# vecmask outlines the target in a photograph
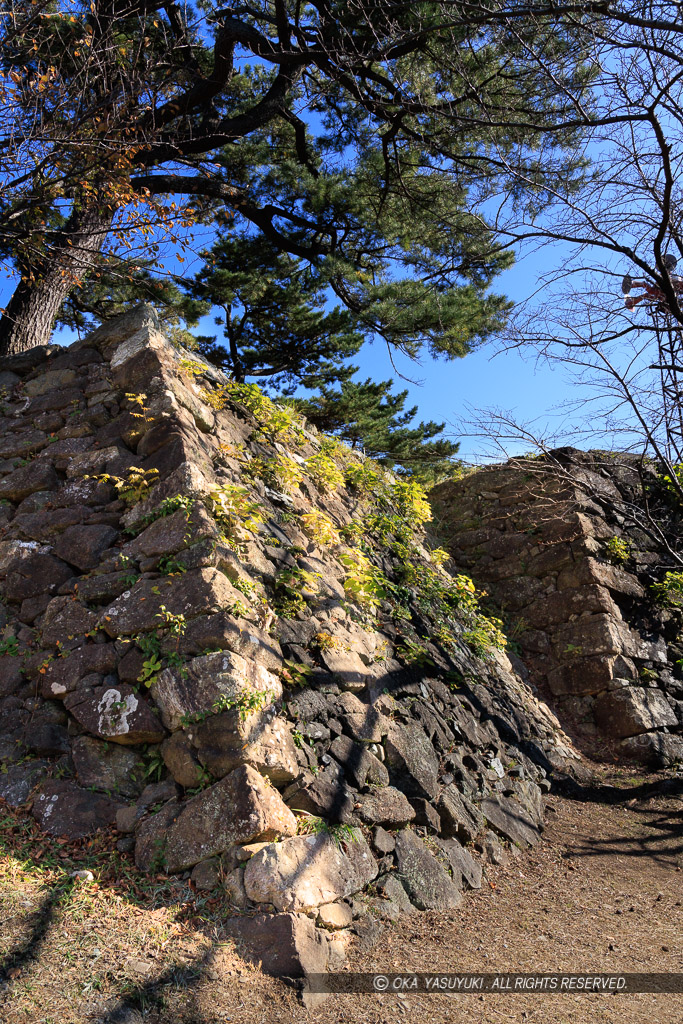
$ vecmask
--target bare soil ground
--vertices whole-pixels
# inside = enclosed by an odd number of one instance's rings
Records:
[[[354,994],[331,996],[315,1010],[305,1010],[292,990],[242,958],[221,927],[229,908],[217,897],[206,899],[181,882],[164,878],[148,880],[136,873],[129,859],[111,854],[113,836],[71,846],[42,838],[25,811],[0,810],[0,1022],[8,1024],[267,1024],[298,1021],[392,1024],[398,1020],[452,1024],[519,1022],[549,1024],[682,1024],[683,994],[522,993],[435,995]],[[596,766],[595,782],[548,798],[548,825],[542,845],[488,872],[481,892],[469,893],[460,908],[448,914],[416,914],[386,928],[373,950],[351,949],[347,971],[598,972],[683,972],[683,778],[637,776]],[[97,876],[94,884],[70,879],[69,873],[87,867]]]

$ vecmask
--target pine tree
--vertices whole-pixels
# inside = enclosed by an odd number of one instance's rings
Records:
[[[296,399],[295,403],[311,423],[326,433],[334,434],[355,449],[361,449],[367,455],[398,472],[416,477],[422,482],[432,485],[451,476],[458,471],[460,464],[455,458],[459,445],[439,437],[445,425],[429,421],[410,426],[417,411],[417,406],[404,410],[408,390],[391,395],[392,379],[376,383],[367,378],[364,382],[343,381],[338,391],[322,386],[319,395],[306,399]]]
[[[486,228],[487,201],[509,191],[510,167],[516,170],[511,203],[543,207],[547,187],[571,182],[577,167],[571,129],[555,130],[573,85],[587,82],[572,26],[554,25],[553,14],[509,25],[508,10],[436,0],[417,4],[340,0],[311,4],[283,0],[262,5],[191,3],[182,6],[154,0],[76,0],[68,5],[8,0],[0,14],[0,254],[19,276],[17,286],[0,319],[0,355],[45,342],[65,300],[118,245],[124,258],[154,257],[165,240],[178,245],[191,224],[234,217],[230,230],[257,231],[280,252],[308,262],[369,333],[415,356],[420,349],[458,356],[499,328],[505,303],[484,293],[507,259]]]
[[[223,328],[224,346],[213,337],[201,336],[195,340],[199,351],[239,381],[251,378],[286,395],[301,387],[312,389],[350,377],[356,368],[345,364],[349,357],[357,354],[364,337],[356,328],[356,317],[347,309],[338,307],[326,311],[326,280],[311,264],[279,251],[262,236],[235,235],[220,238],[209,252],[204,253],[205,265],[196,277],[183,283],[187,299],[179,305],[186,316],[193,320],[210,308],[222,310],[215,323]]]

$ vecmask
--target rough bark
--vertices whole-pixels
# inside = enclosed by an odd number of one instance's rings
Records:
[[[62,230],[47,250],[31,267],[32,277],[25,271],[0,320],[0,358],[22,352],[35,346],[48,344],[56,317],[62,304],[76,285],[95,265],[111,224],[113,215],[111,209],[91,207],[74,211]]]

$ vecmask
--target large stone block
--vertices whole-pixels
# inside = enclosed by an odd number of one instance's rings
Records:
[[[159,676],[151,689],[152,695],[159,708],[164,725],[171,731],[178,729],[184,721],[190,720],[194,717],[213,714],[228,702],[250,694],[263,694],[265,703],[271,703],[283,694],[280,679],[255,661],[248,660],[230,651],[221,651],[198,657],[182,666],[182,670],[166,669]]]
[[[607,734],[616,738],[635,736],[655,729],[678,725],[677,717],[660,690],[641,687],[624,687],[604,694],[596,701],[594,712],[596,721]]]
[[[409,796],[435,798],[439,790],[438,781],[439,762],[433,747],[423,730],[417,723],[411,722],[404,724],[392,722],[385,741],[386,763],[393,782]]]
[[[234,845],[294,835],[297,829],[296,819],[274,788],[250,766],[242,766],[186,803],[166,834],[164,853],[165,865],[170,872],[185,870],[202,860],[224,852]]]
[[[201,568],[182,575],[154,580],[140,579],[131,590],[125,592],[103,611],[99,621],[100,626],[112,637],[131,635],[159,628],[163,625],[164,614],[161,610],[162,605],[173,615],[183,615],[188,619],[204,614],[209,614],[231,605],[232,588],[224,575],[214,568]]]
[[[391,726],[390,720],[374,705],[364,703],[353,692],[347,692],[331,699],[336,709],[338,716],[347,730],[355,740],[365,743],[379,743],[388,732]]]
[[[252,857],[246,865],[244,881],[247,894],[252,901],[272,904],[280,911],[296,911],[312,909],[358,892],[377,876],[377,865],[368,846],[360,832],[356,832],[354,841],[339,842],[331,835],[327,833],[296,837],[276,844],[270,844]]]
[[[666,733],[650,732],[627,738],[621,741],[619,748],[625,756],[654,767],[664,768],[683,763],[683,737]]]
[[[472,857],[469,851],[462,846],[456,839],[438,839],[437,843],[447,860],[452,873],[453,882],[457,888],[462,889],[466,887],[480,890],[482,881],[482,868],[480,863]]]
[[[32,379],[27,381],[24,386],[24,394],[30,397],[35,397],[46,393],[52,390],[63,389],[73,384],[77,376],[76,372],[72,369],[63,369],[61,370],[49,370]]]
[[[73,597],[61,596],[53,598],[47,606],[41,626],[42,641],[45,646],[50,646],[60,642],[77,637],[83,637],[95,629],[98,618],[97,614]]]
[[[565,661],[578,657],[585,657],[597,655],[616,655],[623,652],[628,653],[625,649],[631,639],[630,631],[624,622],[617,621],[607,614],[595,614],[567,624],[556,630],[553,636],[552,645],[555,656],[560,660]]]
[[[536,824],[518,801],[512,797],[505,797],[500,794],[496,794],[484,799],[481,804],[481,810],[491,828],[499,835],[520,847],[527,848],[536,844],[540,838],[540,832]]]
[[[43,430],[38,430],[30,427],[16,431],[8,431],[0,436],[0,460],[27,457],[45,448],[48,442],[47,435]]]
[[[203,779],[204,771],[196,756],[196,752],[184,732],[179,731],[174,733],[161,743],[161,752],[166,766],[173,778],[178,784],[187,789],[197,787]]]
[[[412,904],[422,910],[434,909],[439,910],[447,910],[458,906],[462,901],[461,893],[444,868],[435,858],[422,840],[410,830],[402,830],[396,838],[397,877],[407,892]]]
[[[415,818],[415,811],[404,794],[393,786],[384,786],[360,795],[357,802],[360,806],[356,807],[358,815],[363,822],[370,825],[382,825],[388,828],[396,828],[405,826]]]
[[[443,836],[456,837],[463,842],[473,841],[485,829],[485,820],[480,810],[469,799],[459,792],[455,785],[451,784],[445,788],[439,797],[436,807],[441,820]]]
[[[142,303],[132,309],[105,322],[88,336],[82,344],[98,350],[106,359],[110,359],[118,347],[138,332],[144,328],[159,330],[160,324],[157,314],[153,306],[147,303]]]
[[[182,653],[197,654],[208,649],[216,649],[232,651],[248,660],[253,660],[267,669],[276,671],[281,668],[283,660],[282,652],[278,641],[268,633],[249,620],[238,617],[230,611],[223,611],[210,615],[202,616],[190,622],[180,642],[179,648]],[[243,604],[245,598],[236,591]]]
[[[620,620],[621,614],[618,607],[612,599],[607,588],[596,585],[587,585],[572,589],[557,591],[540,598],[525,609],[524,620],[537,629],[543,629],[567,622],[573,616],[577,616],[586,612],[606,614]]]
[[[96,644],[85,645],[51,662],[42,676],[41,689],[42,695],[48,699],[62,699],[69,693],[76,689],[81,679],[93,673],[108,674],[114,671],[117,661],[114,643]]]
[[[0,480],[0,499],[7,499],[13,502],[21,501],[32,494],[41,491],[48,491],[56,489],[59,483],[59,479],[52,465],[45,460],[39,459],[31,462],[27,465],[19,468]]]
[[[189,513],[184,509],[180,509],[171,515],[162,517],[153,522],[134,539],[125,545],[122,550],[126,556],[149,558],[174,554],[204,538],[215,540],[220,539],[220,532],[215,522],[201,503],[196,502]]]
[[[614,667],[617,660],[614,656],[603,656],[599,657],[577,657],[571,661],[550,670],[547,674],[547,682],[552,693],[557,696],[571,695],[575,696],[601,693],[611,683],[614,673]]]
[[[65,562],[83,571],[95,568],[101,561],[103,552],[113,544],[118,535],[116,530],[110,526],[104,525],[82,525],[68,527],[54,543],[53,548],[54,554]]]
[[[328,967],[329,941],[324,931],[316,926],[311,918],[300,912],[274,915],[260,915],[230,919],[227,923],[228,933],[246,944],[253,959],[259,962],[264,972],[279,978],[302,978],[310,974],[323,974]]]
[[[356,742],[345,736],[337,736],[330,745],[329,752],[338,762],[356,787],[360,789],[368,783],[373,786],[387,786],[389,782],[389,773],[381,761],[362,744]]]
[[[214,714],[190,727],[188,737],[196,750],[198,759],[214,778],[221,778],[242,764],[249,764],[266,777],[276,786],[282,786],[290,782],[300,774],[296,748],[293,741],[290,723],[278,717],[275,708],[271,707],[246,715],[238,711]]]
[[[101,686],[92,691],[78,690],[67,695],[64,704],[77,721],[91,734],[102,739],[125,745],[160,742],[166,736],[165,731],[145,699],[130,686],[126,684],[115,686]]]
[[[596,584],[615,592],[639,598],[644,596],[645,591],[636,576],[617,566],[601,562],[589,556],[574,563],[563,570],[558,577],[557,582],[558,589],[577,588],[587,585]]]
[[[48,780],[42,786],[34,799],[32,811],[42,830],[52,835],[74,839],[78,839],[114,823],[117,811],[122,805],[101,794],[95,794],[79,787],[68,781]]]
[[[138,753],[116,744],[110,744],[83,734],[74,740],[72,748],[72,756],[78,781],[84,789],[91,789],[134,799],[141,792],[143,766]]]
[[[321,657],[328,670],[338,679],[342,687],[352,692],[361,692],[365,687],[368,680],[368,672],[367,667],[356,652],[331,649],[322,651]]]
[[[359,823],[354,810],[357,794],[346,782],[343,770],[336,762],[333,762],[309,782],[304,779],[299,783],[295,783],[291,790],[286,790],[287,802],[294,810],[302,810],[309,814],[324,817],[331,821],[352,824]]]

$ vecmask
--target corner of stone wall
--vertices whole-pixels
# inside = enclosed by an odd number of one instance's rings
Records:
[[[594,753],[609,751],[656,765],[670,765],[683,759],[683,685],[676,665],[680,652],[667,633],[666,615],[654,608],[643,574],[656,558],[647,537],[626,528],[618,510],[625,488],[633,489],[627,457],[613,464],[592,454],[563,449],[561,472],[539,460],[518,459],[437,487],[430,496],[448,548],[456,564],[470,572],[489,593],[506,618],[508,628],[534,679],[574,738]],[[633,551],[627,567],[611,563],[607,545],[613,537],[622,538]]]

